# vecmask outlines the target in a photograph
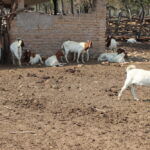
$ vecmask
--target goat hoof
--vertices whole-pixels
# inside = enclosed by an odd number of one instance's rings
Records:
[[[121,100],[120,96],[119,98],[118,96],[118,100]]]

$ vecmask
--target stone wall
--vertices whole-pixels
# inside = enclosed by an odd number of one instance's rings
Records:
[[[12,41],[18,37],[23,38],[26,45],[26,46],[35,52],[44,55],[49,56],[53,54],[58,50],[61,48],[61,44],[65,41],[68,40],[79,41],[77,42],[91,40],[93,41],[93,50],[91,51],[91,55],[94,56],[105,50],[105,41],[106,19],[106,7],[105,0],[101,0],[101,1],[98,0],[97,2],[95,11],[89,14],[72,15],[62,16],[59,15],[55,16],[44,14],[37,13],[33,12],[25,12],[19,13],[12,23],[11,26],[11,41]]]

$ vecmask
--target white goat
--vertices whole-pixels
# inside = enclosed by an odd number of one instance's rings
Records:
[[[132,44],[137,43],[137,40],[134,38],[129,38],[128,40],[127,38],[127,43]]]
[[[55,66],[62,66],[64,65],[60,63],[57,58],[56,55],[55,55],[48,57],[45,61],[45,65],[48,66],[54,67]]]
[[[125,53],[117,54],[119,53],[105,53],[101,54],[98,58],[98,61],[103,62],[101,61],[106,61],[114,63],[124,63],[125,61],[124,56],[125,58]]]
[[[43,63],[42,59],[40,55],[41,54],[36,54],[32,52],[30,51],[32,50],[25,50],[23,54],[23,58],[25,62],[30,63],[32,65],[36,64],[40,62],[41,62],[42,65]]]
[[[77,63],[79,63],[79,58],[82,53],[82,63],[84,63],[84,53],[86,52],[88,54],[87,58],[89,59],[89,53],[85,51],[87,51],[90,50],[88,49],[92,47],[92,43],[91,41],[85,42],[80,42],[70,41],[65,41],[62,45],[61,47],[64,51],[65,55],[65,58],[68,64],[69,62],[67,57],[69,52],[77,53],[78,54],[77,59]]]
[[[136,95],[134,87],[134,85],[141,85],[150,86],[150,71],[145,70],[141,69],[137,69],[136,66],[132,65],[131,65],[129,66],[128,66],[126,70],[127,74],[127,75],[124,85],[119,93],[118,97],[118,101],[119,99],[120,101],[123,91],[126,90],[129,86],[131,90],[131,92],[135,100],[139,100]]]
[[[42,59],[40,55],[41,54],[35,54],[35,56],[30,56],[30,61],[28,62],[32,65],[36,64],[40,62],[41,62],[42,65],[43,63]]]
[[[23,40],[19,39],[15,41],[10,45],[10,52],[11,50],[13,64],[15,64],[15,58],[19,59],[18,60],[19,66],[21,66],[21,62],[22,52],[22,48],[24,45],[24,44]]]
[[[49,57],[45,60],[45,65],[48,66],[54,67],[55,66],[63,66],[64,64],[65,63],[61,63],[57,60],[59,59],[63,56],[65,55],[60,51],[56,51],[58,52],[54,55]]]
[[[109,50],[114,50],[112,51],[117,50],[117,47],[119,44],[114,37],[110,36],[107,38],[107,45],[105,46],[107,46]]]
[[[111,41],[111,43],[109,47],[110,50],[116,50],[118,45],[119,45],[119,44],[116,40],[112,38]]]

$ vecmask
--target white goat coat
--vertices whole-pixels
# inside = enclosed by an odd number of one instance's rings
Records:
[[[40,62],[43,64],[43,62],[41,56],[38,54],[36,54],[35,57],[30,56],[30,61],[28,62],[32,65],[36,64]]]
[[[132,44],[137,43],[136,39],[132,38],[131,38],[127,40],[127,43],[131,43]]]
[[[18,40],[14,42],[10,45],[10,50],[12,54],[13,65],[14,63],[15,65],[15,56],[17,58],[20,66],[21,66],[21,62],[22,52],[21,42],[23,41],[19,40],[18,42]]]
[[[45,65],[48,66],[52,66],[50,67],[57,66],[61,66],[61,65],[58,60],[56,56],[57,55],[55,55],[48,57],[45,61]]]
[[[145,70],[141,69],[131,69],[133,70],[129,70],[127,73],[127,79],[126,79],[130,84],[141,85],[150,86],[150,71]]]
[[[126,90],[129,86],[131,90],[131,92],[135,100],[139,100],[136,95],[134,87],[134,85],[141,85],[150,86],[150,71],[145,70],[141,69],[136,69],[136,67],[134,66],[128,66],[126,70],[127,71],[127,75],[124,85],[119,93],[118,98],[120,101],[123,91]]]
[[[69,63],[69,62],[67,58],[69,52],[77,53],[78,55],[77,59],[77,63],[79,63],[79,58],[82,53],[82,61],[84,64],[83,56],[84,58],[85,48],[85,42],[80,42],[70,41],[66,41],[62,44],[61,48],[64,49],[66,61]]]
[[[113,57],[109,59],[109,62],[116,63],[124,63],[125,61],[124,56],[126,55],[123,53],[119,54],[118,55]]]
[[[117,49],[117,45],[119,45],[119,44],[116,40],[112,38],[110,44],[109,49],[112,50]]]
[[[121,63],[125,62],[125,59],[124,58],[125,54],[123,53],[120,54],[116,53],[104,53],[102,54],[98,57],[98,61],[106,61],[114,63]]]
[[[104,53],[100,54],[100,56],[98,57],[98,61],[107,61],[113,57],[117,56],[119,54],[115,53]]]

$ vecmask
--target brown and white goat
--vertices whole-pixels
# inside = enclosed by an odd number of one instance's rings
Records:
[[[126,50],[122,48],[118,48],[117,51],[118,54],[124,53],[125,54],[124,58],[127,59],[128,59],[128,56]]]
[[[67,57],[69,53],[69,52],[73,52],[75,55],[77,52],[78,57],[77,55],[77,63],[79,63],[79,59],[81,54],[82,54],[82,63],[84,63],[84,53],[87,53],[87,58],[89,61],[89,50],[92,46],[92,41],[82,42],[69,41],[65,41],[62,45],[61,47],[64,51],[65,58],[68,64],[69,62]]]
[[[40,54],[33,53],[29,50],[26,50],[23,55],[23,57],[24,61],[31,64],[32,65],[36,64],[40,62],[42,65],[43,63],[42,59],[40,55]]]
[[[55,66],[63,66],[63,64],[59,62],[59,58],[60,60],[62,56],[63,58],[64,54],[61,52],[63,51],[57,51],[55,55],[48,57],[45,61],[45,65],[48,66],[54,67]]]

